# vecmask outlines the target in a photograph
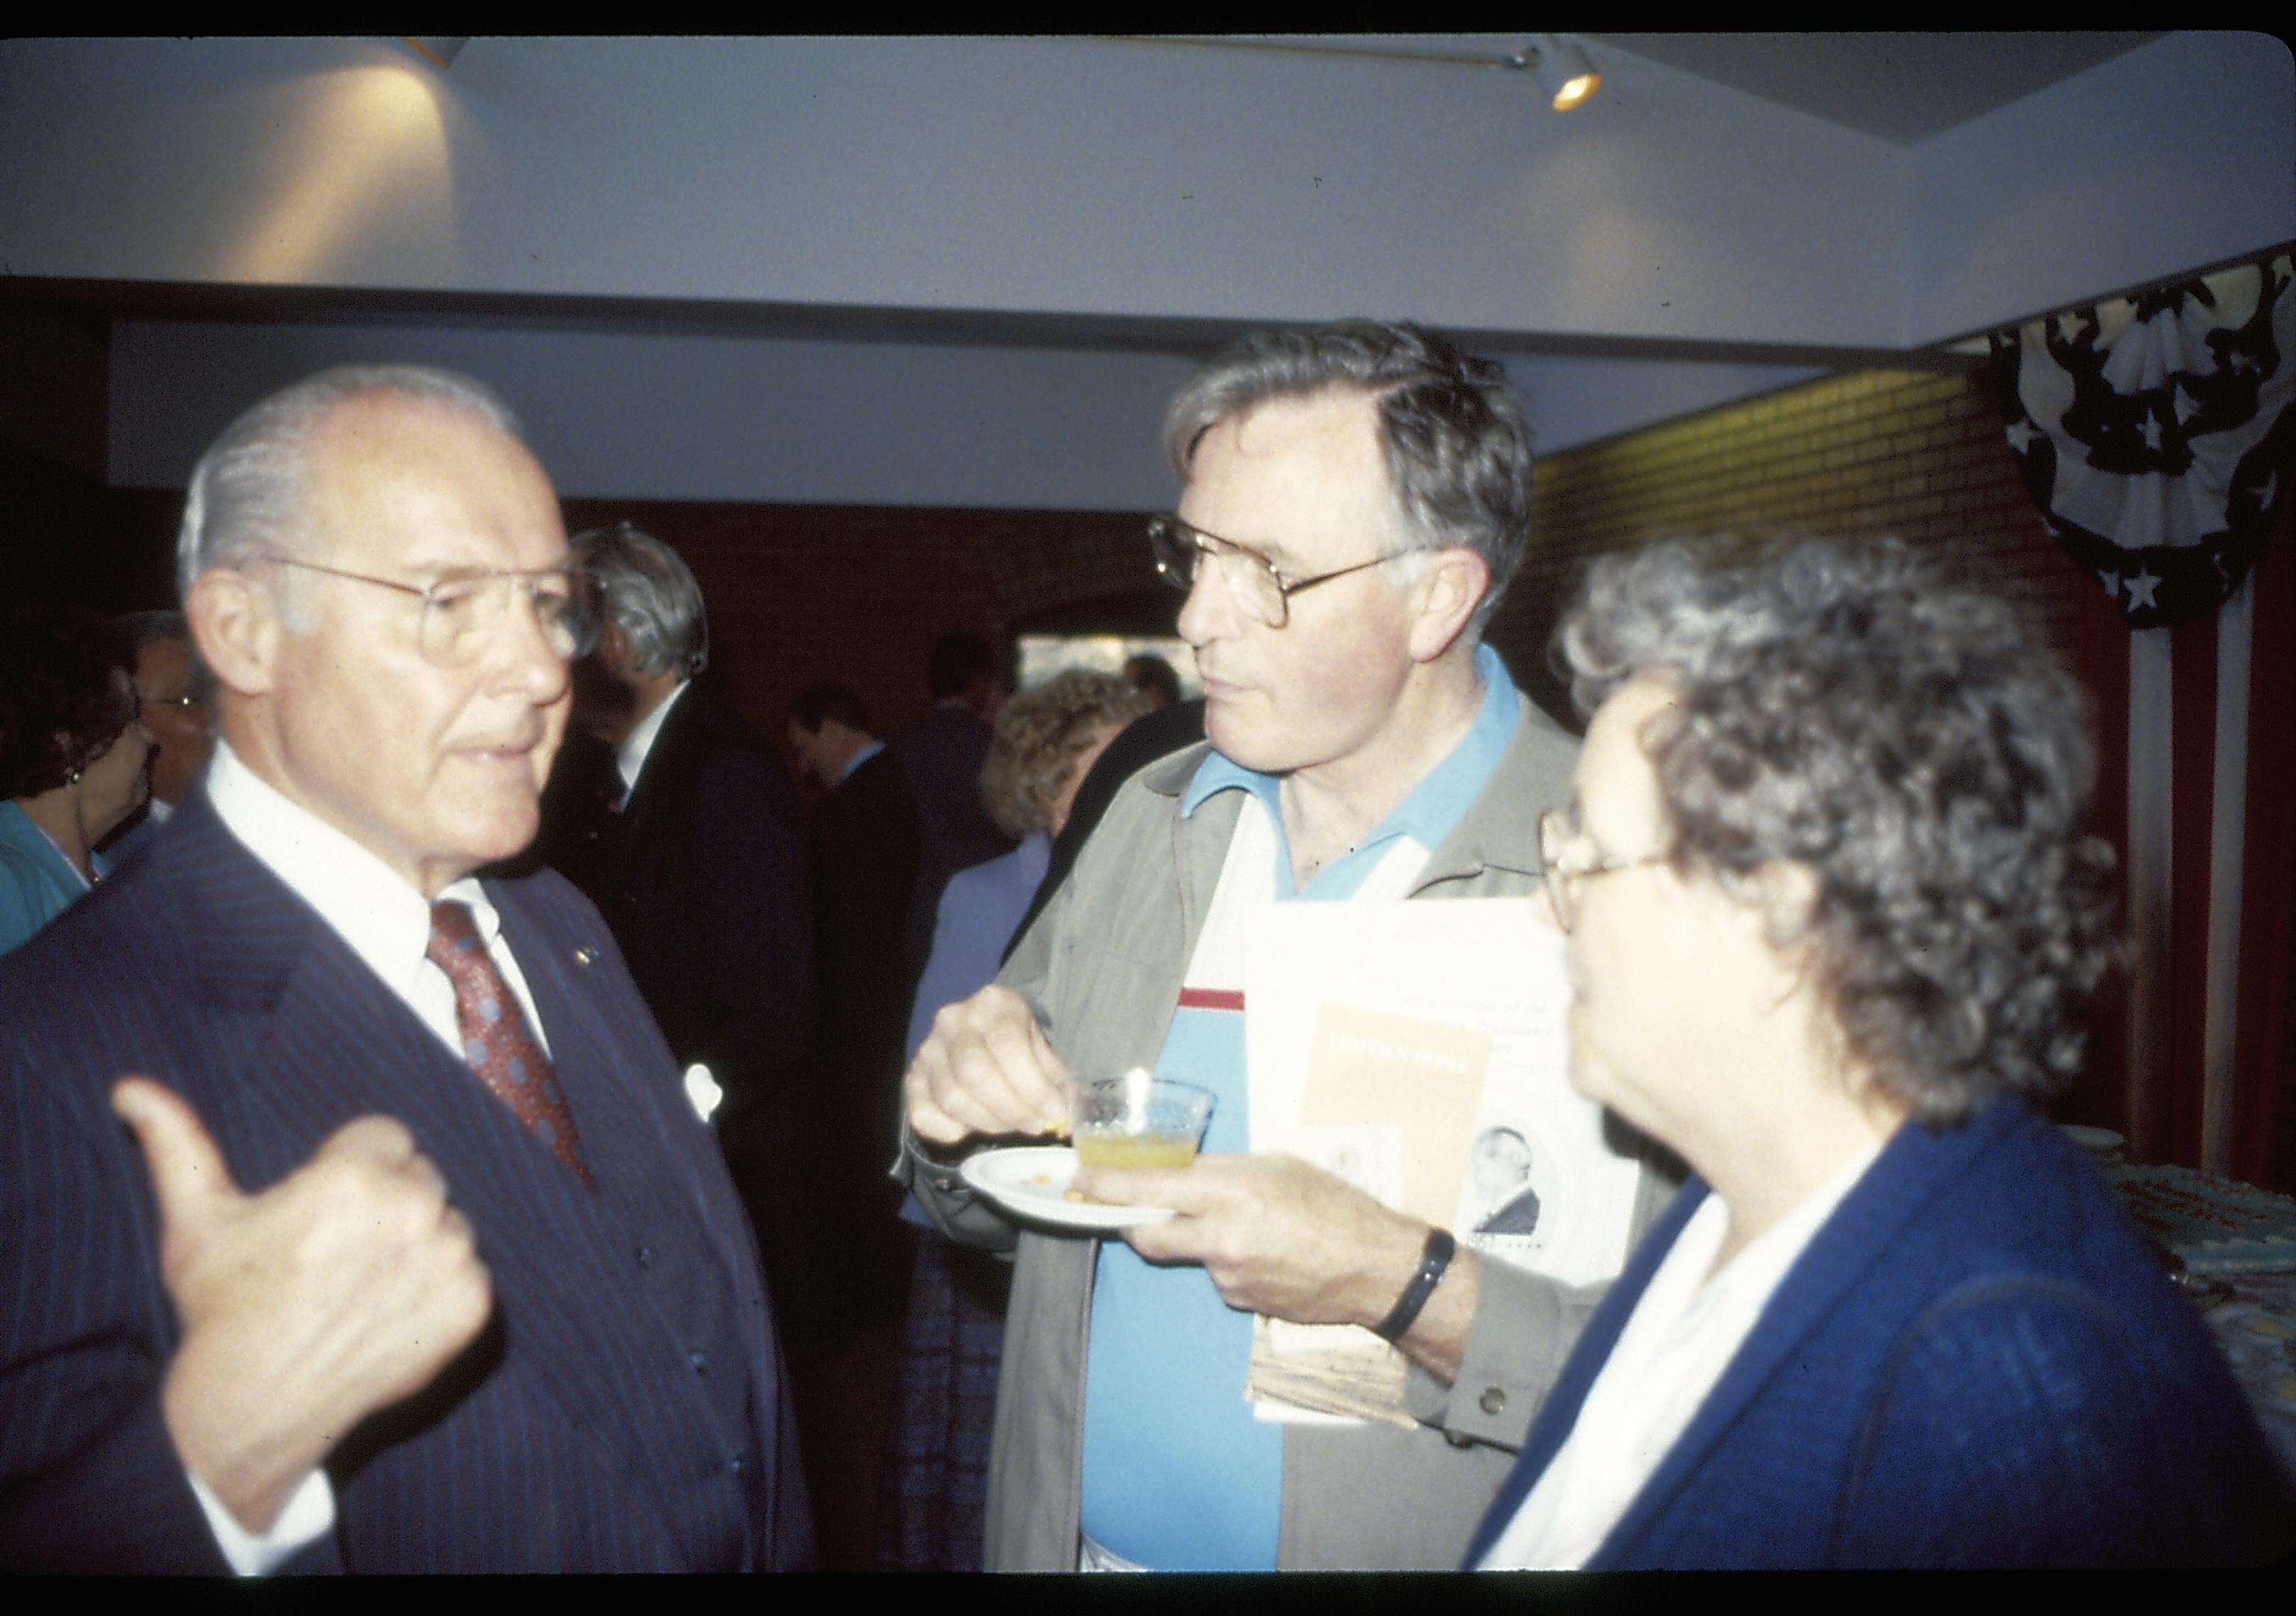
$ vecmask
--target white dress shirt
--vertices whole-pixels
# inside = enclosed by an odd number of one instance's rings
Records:
[[[460,1062],[463,1057],[451,981],[426,956],[431,932],[430,905],[409,882],[356,841],[294,803],[235,758],[228,744],[218,740],[206,782],[210,800],[227,831],[317,914]],[[264,1575],[334,1526],[335,1503],[324,1470],[315,1470],[298,1488],[267,1533],[250,1534],[195,1475],[188,1478],[226,1559],[241,1575]],[[499,915],[475,878],[466,876],[450,884],[439,896],[468,905],[480,938],[547,1054],[547,1037],[522,973],[502,936]]]
[[[851,777],[859,767],[885,749],[885,743],[881,740],[873,738],[857,750],[849,758],[840,772],[838,784]]]
[[[616,764],[624,789],[625,800],[634,792],[646,759],[672,708],[690,686],[691,680],[681,681],[665,698],[635,725],[617,751]]]

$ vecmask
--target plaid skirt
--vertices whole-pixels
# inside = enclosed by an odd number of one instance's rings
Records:
[[[876,1570],[975,1571],[980,1570],[987,1471],[1011,1267],[1003,1258],[956,1243],[930,1230],[920,1231],[881,1481],[873,1562]]]

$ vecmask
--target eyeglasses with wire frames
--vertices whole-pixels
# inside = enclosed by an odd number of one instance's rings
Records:
[[[425,586],[347,570],[285,555],[266,554],[262,560],[388,589],[415,598],[422,605],[417,644],[423,657],[436,667],[459,667],[478,660],[510,612],[514,595],[525,594],[545,646],[555,655],[570,661],[586,655],[595,643],[600,618],[595,578],[572,565],[527,570],[473,570],[451,572]]]
[[[1193,588],[1201,557],[1208,557],[1217,562],[1231,597],[1239,608],[1267,627],[1280,629],[1287,625],[1290,597],[1309,588],[1399,559],[1396,554],[1384,555],[1306,578],[1287,581],[1267,558],[1250,548],[1199,529],[1173,515],[1160,515],[1150,520],[1147,531],[1157,571],[1165,584],[1184,593]]]
[[[1587,843],[1576,806],[1548,810],[1540,816],[1538,826],[1540,851],[1546,879],[1546,889],[1558,926],[1566,933],[1574,930],[1584,883],[1595,877],[1669,862],[1669,854],[1657,853],[1636,858],[1603,863],[1595,861],[1585,853]]]

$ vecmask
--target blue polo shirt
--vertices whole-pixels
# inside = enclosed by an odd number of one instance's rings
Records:
[[[1252,1340],[1252,1316],[1226,1307],[1201,1267],[1152,1266],[1118,1240],[1101,1245],[1093,1298],[1086,1383],[1081,1530],[1114,1554],[1158,1570],[1264,1571],[1275,1569],[1282,1491],[1282,1426],[1257,1421],[1242,1396]],[[1496,652],[1481,645],[1475,655],[1484,696],[1466,734],[1356,848],[1318,869],[1303,888],[1294,888],[1278,799],[1279,777],[1248,770],[1216,751],[1206,758],[1182,794],[1183,818],[1221,791],[1246,790],[1260,800],[1275,830],[1278,901],[1346,901],[1400,839],[1409,837],[1429,851],[1440,845],[1488,783],[1520,722],[1518,696]],[[1244,1017],[1237,1010],[1177,1008],[1155,1065],[1158,1071],[1212,1088],[1217,1098],[1203,1148],[1210,1153],[1249,1150]]]

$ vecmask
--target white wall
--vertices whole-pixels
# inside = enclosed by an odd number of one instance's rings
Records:
[[[463,370],[495,386],[522,419],[531,444],[562,495],[623,497],[1077,509],[1141,509],[1169,504],[1173,491],[1156,445],[1163,405],[1193,366],[1162,356],[687,337],[348,325],[258,327],[172,322],[122,324],[113,338],[112,481],[122,486],[181,488],[196,456],[235,414],[270,391],[332,364],[412,361]]]
[[[511,402],[562,494],[609,497],[1128,510],[1168,505],[1175,491],[1158,447],[1162,408],[1193,368],[1191,361],[1151,354],[401,325],[275,325],[139,321],[119,323],[111,342],[111,480],[120,487],[182,488],[198,455],[234,415],[266,393],[329,365],[398,362],[439,365],[485,379]],[[1513,357],[1507,368],[1529,396],[1536,442],[1543,454],[1819,374],[1813,369]]]
[[[11,41],[0,45],[0,207],[13,274],[1265,319],[1392,312],[1469,328],[1667,339],[1890,345],[1902,324],[1893,276],[1841,273],[1846,263],[1898,261],[1904,161],[1897,148],[1620,54],[1601,97],[1569,119],[1546,112],[1522,74],[1074,39],[479,40],[442,76],[383,41]]]
[[[674,338],[587,331],[496,331],[463,326],[242,326],[216,322],[122,322],[112,332],[111,479],[117,487],[179,490],[208,442],[255,399],[329,365],[431,364],[480,376],[511,403],[562,495],[755,501],[807,505],[974,505],[1035,510],[1153,510],[1172,502],[1174,486],[1159,447],[1164,406],[1195,364],[1164,355],[865,342],[784,342],[759,338]],[[1540,455],[1822,374],[1810,367],[1506,357],[1508,373],[1529,397]]]
[[[2259,33],[2177,33],[1926,142],[1914,149],[1906,345],[1938,343],[2296,239],[2296,64],[2285,42]]]
[[[1603,94],[1567,119],[1539,109],[1525,76],[1480,70],[1077,39],[475,39],[446,75],[383,40],[12,40],[0,45],[0,260],[12,275],[732,299],[948,309],[1295,319],[1380,311],[1472,328],[1585,338],[1911,347],[2296,237],[2296,88],[2285,45],[2260,34],[2177,34],[1908,151],[1611,50]]]

